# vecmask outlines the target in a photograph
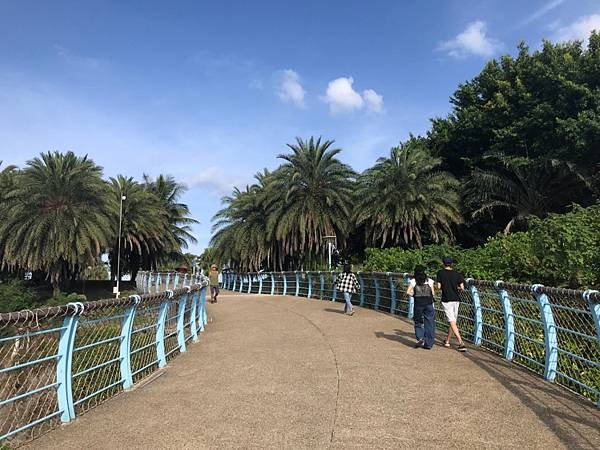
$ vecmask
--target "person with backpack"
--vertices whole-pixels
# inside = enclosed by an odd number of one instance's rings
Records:
[[[344,297],[345,302],[344,313],[352,316],[354,313],[353,307],[351,301],[352,294],[357,292],[357,290],[360,286],[356,276],[351,270],[351,266],[346,263],[343,266],[343,272],[339,274],[336,279],[335,284],[337,291],[342,292]]]
[[[444,342],[444,346],[449,348],[451,346],[450,341],[453,334],[457,337],[458,343],[457,351],[461,352],[465,352],[466,348],[463,341],[457,326],[458,312],[460,303],[460,291],[464,291],[465,280],[461,274],[453,269],[454,261],[452,257],[444,257],[442,261],[444,268],[437,273],[437,286],[442,292],[442,297],[441,299],[445,314],[449,323],[449,328],[447,337]]]
[[[435,332],[435,321],[434,298],[435,292],[434,285],[434,281],[426,275],[425,267],[421,265],[417,265],[414,270],[414,276],[410,281],[407,290],[407,295],[412,296],[414,300],[414,320],[415,334],[417,341],[414,348],[430,349],[434,346]]]

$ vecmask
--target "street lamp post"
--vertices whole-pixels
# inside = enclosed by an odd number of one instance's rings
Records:
[[[336,240],[336,236],[334,235],[332,236],[324,236],[327,242],[328,248],[328,267],[331,272],[332,266],[332,256],[334,245],[334,241]]]
[[[125,195],[121,195],[120,203],[119,220],[118,244],[117,263],[117,278],[115,294],[117,299],[120,294],[120,257],[121,241],[122,223],[122,219],[123,201],[127,199]]]

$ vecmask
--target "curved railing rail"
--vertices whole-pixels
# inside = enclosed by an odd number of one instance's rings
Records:
[[[207,278],[200,276],[172,283],[160,282],[168,278],[175,278],[175,274],[150,274],[142,271],[136,279],[140,294],[118,299],[103,300],[0,314],[0,444],[19,445],[62,423],[68,422],[105,400],[132,386],[159,368],[164,367],[172,357],[185,351],[188,341],[198,341],[198,333],[204,330],[207,320],[205,305]]]
[[[534,285],[526,285],[468,279],[462,296],[458,326],[466,340],[492,351],[539,374],[548,380],[553,381],[595,402],[600,409],[600,293],[596,291],[582,291]],[[291,295],[325,300],[344,301],[335,288],[336,272],[268,272],[239,274],[231,272],[223,274],[223,284],[225,289],[248,293],[275,295]],[[357,305],[411,318],[413,317],[413,299],[405,293],[410,274],[400,273],[357,272],[361,289],[352,299]],[[438,298],[436,302],[436,323],[439,330],[447,331],[447,323]]]

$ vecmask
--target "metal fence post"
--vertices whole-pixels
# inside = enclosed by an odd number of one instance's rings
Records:
[[[287,277],[285,272],[281,272],[281,273],[283,280],[283,294],[284,296],[287,295]]]
[[[250,294],[252,289],[252,274],[250,273],[248,273],[248,289],[247,293]]]
[[[408,300],[408,305],[407,316],[409,319],[413,319],[414,315],[414,297],[409,295]],[[408,273],[404,273],[403,275],[405,286],[405,287],[409,285],[410,281],[410,276]]]
[[[502,280],[495,281],[495,286],[498,292],[502,304],[505,326],[504,357],[509,360],[512,360],[514,355],[515,337],[514,318],[508,292],[504,289],[502,289]]]
[[[473,301],[473,305],[475,314],[474,331],[474,344],[478,346],[482,344],[483,322],[482,311],[481,304],[478,291],[474,284],[474,278],[469,278],[465,281],[468,286],[471,297]]]
[[[131,368],[131,339],[133,323],[135,318],[136,309],[140,299],[140,295],[134,295],[130,297],[134,300],[134,304],[126,308],[123,319],[121,328],[119,358],[120,356],[120,371],[123,382],[123,389],[130,389],[133,384],[133,378]]]
[[[240,275],[240,281],[239,292],[241,293],[243,292],[244,280],[244,276],[242,275]]]
[[[299,296],[300,282],[300,275],[297,270],[296,272],[295,270],[295,296]]]
[[[262,294],[263,280],[263,275],[260,273],[258,273],[257,278],[258,276],[259,285],[258,295]]]
[[[335,302],[336,300],[337,295],[337,291],[336,282],[337,276],[335,272],[331,272],[332,281],[333,285],[332,290],[332,300],[330,301]]]
[[[171,281],[171,273],[168,273],[166,277],[166,281],[165,285],[166,289],[169,289],[170,279]]]
[[[156,340],[155,338],[158,364],[160,368],[164,367],[166,363],[164,340],[165,322],[169,303],[170,303],[169,299],[172,297],[173,293],[172,291],[168,291],[168,299],[165,300],[160,304],[158,312],[156,330]]]
[[[389,284],[391,300],[390,313],[395,314],[397,306],[397,302],[395,286],[394,280],[390,272],[386,272],[389,280]]]
[[[362,272],[358,272],[359,283],[360,287],[359,286],[360,292],[360,299],[359,306],[363,307],[364,305],[365,300],[364,287],[364,278]]]
[[[274,274],[275,273],[271,272],[271,291],[270,295],[274,295],[275,291],[275,279]]]
[[[234,273],[233,275],[232,273],[233,279],[233,284],[232,291],[234,291],[236,290],[237,282],[237,278],[238,278],[236,273]]]
[[[178,312],[176,328],[177,332],[177,339],[180,353],[186,352],[185,334],[184,336],[185,324],[184,320],[185,316],[185,311],[187,303],[188,294],[184,294],[179,297],[178,304]]]
[[[379,280],[378,280],[376,275],[374,274],[373,273],[373,278],[375,289],[375,300],[374,309],[377,310],[379,309],[381,297],[380,292]]]
[[[199,291],[195,291],[188,295],[191,295],[190,322],[190,329],[193,343],[198,341],[197,331],[198,333],[198,325],[199,321],[197,321],[198,314],[199,310],[198,303]]]
[[[310,271],[305,273],[307,274],[308,285],[307,298],[311,298],[312,292],[312,276]]]
[[[531,287],[532,292],[535,296],[540,308],[542,322],[544,327],[545,361],[544,378],[548,380],[554,380],[556,376],[556,372],[558,360],[558,343],[555,323],[551,304],[546,294],[538,292],[543,285],[536,284]]]
[[[597,337],[598,342],[600,343],[600,302],[591,300],[592,295],[598,297],[598,291],[594,290],[586,290],[583,294],[584,300],[588,302],[590,312],[592,316],[592,319],[595,325]],[[600,408],[600,396],[597,403],[597,407]],[[595,300],[600,300],[599,298]]]
[[[60,418],[62,422],[69,422],[75,418],[72,387],[72,360],[74,344],[79,320],[79,316],[83,311],[83,304],[78,302],[68,304],[76,309],[73,315],[66,316],[63,322],[58,345],[58,358],[56,366],[57,394],[58,407],[62,412]]]
[[[317,273],[319,274],[320,284],[320,299],[323,299],[324,295],[324,274],[320,271]]]

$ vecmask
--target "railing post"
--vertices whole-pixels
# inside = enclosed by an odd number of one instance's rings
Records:
[[[335,302],[337,297],[337,292],[336,281],[337,277],[336,273],[332,271],[331,274],[333,286],[332,289],[332,302]]]
[[[287,277],[285,272],[281,272],[281,273],[283,280],[283,294],[284,296],[287,295]]]
[[[295,296],[299,296],[300,283],[300,279],[299,275],[300,275],[298,271],[295,271]]]
[[[259,287],[258,294],[260,295],[262,294],[263,280],[263,274],[259,273],[257,275],[259,283]]]
[[[414,297],[409,295],[408,300],[408,307],[407,316],[409,319],[413,319],[414,315]],[[410,276],[408,273],[404,273],[403,275],[405,287],[409,286],[410,280]]]
[[[275,291],[275,281],[274,272],[271,272],[271,291],[270,295],[274,295]]]
[[[131,368],[131,336],[136,309],[140,299],[140,295],[134,295],[130,297],[134,300],[133,304],[125,309],[124,315],[121,328],[120,341],[120,348],[119,352],[120,360],[120,372],[123,383],[123,388],[124,390],[132,388],[133,382],[133,378]]]
[[[514,355],[515,339],[514,318],[508,292],[502,288],[502,280],[495,281],[495,286],[498,292],[502,304],[505,326],[504,357],[508,360],[512,360]]]
[[[198,325],[199,321],[197,321],[198,314],[200,309],[198,303],[199,291],[195,291],[190,294],[191,298],[190,319],[190,329],[193,343],[198,341],[197,331],[198,333]],[[188,294],[190,291],[188,289]]]
[[[237,278],[238,278],[236,273],[232,274],[233,276],[233,284],[232,291],[235,291],[236,290],[237,282]]]
[[[151,292],[152,280],[152,272],[149,272],[147,276],[147,280],[146,293],[150,293]]]
[[[471,297],[473,301],[473,305],[475,314],[474,331],[474,345],[480,346],[482,342],[483,326],[483,318],[481,304],[478,291],[474,283],[474,279],[469,277],[466,281]]]
[[[168,300],[172,297],[173,293],[172,291],[167,291],[168,298],[161,303],[158,312],[156,330],[156,350],[158,363],[158,367],[161,368],[166,365],[166,361],[164,341],[165,322],[169,303],[171,302]]]
[[[240,275],[240,281],[239,292],[242,293],[243,289],[244,282],[244,278],[243,275]]]
[[[179,286],[179,273],[178,271],[175,275],[175,279],[174,282],[175,288],[178,288]]]
[[[376,276],[377,275],[373,274],[373,277],[375,289],[375,303],[374,308],[375,310],[379,310],[380,302],[381,299],[379,281]]]
[[[184,336],[185,324],[185,311],[187,303],[188,294],[184,294],[179,297],[178,304],[178,312],[176,329],[177,331],[177,339],[180,353],[186,352],[185,334]]]
[[[543,285],[536,284],[531,287],[532,294],[534,294],[540,308],[541,317],[544,328],[545,360],[544,378],[551,381],[555,379],[558,360],[558,345],[556,329],[553,313],[550,302],[546,294],[539,292]]]
[[[359,306],[363,307],[364,305],[365,300],[364,287],[364,278],[362,272],[358,272],[358,276],[360,287],[360,299]]]
[[[595,325],[597,337],[598,342],[600,343],[600,302],[591,300],[592,295],[598,296],[598,291],[594,290],[586,290],[583,294],[583,299],[588,302],[589,308],[592,318]],[[597,403],[597,407],[600,408],[600,396]]]
[[[312,275],[310,271],[305,273],[307,274],[308,285],[307,298],[311,298],[312,292]]]
[[[397,302],[395,286],[394,280],[390,272],[387,272],[389,283],[390,292],[391,300],[390,313],[395,314],[397,306]]]
[[[170,271],[167,275],[166,280],[166,284],[165,282],[166,288],[167,289],[169,289],[169,286],[171,278],[171,274]]]
[[[323,299],[324,295],[324,274],[320,271],[317,273],[319,274],[320,284],[320,299]]]
[[[63,322],[58,345],[58,358],[56,366],[57,398],[59,408],[62,412],[60,418],[62,422],[69,422],[75,418],[72,388],[72,360],[74,344],[80,315],[83,311],[83,304],[78,302],[68,304],[76,309],[73,315],[66,316]]]
[[[252,273],[248,273],[248,289],[247,293],[250,294],[251,294],[252,284]]]

